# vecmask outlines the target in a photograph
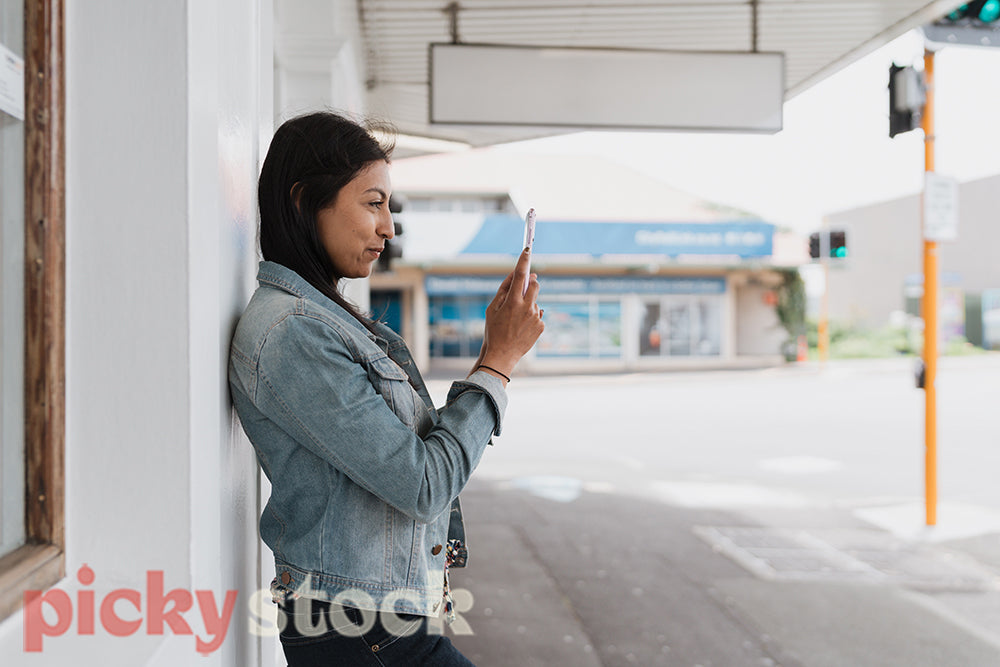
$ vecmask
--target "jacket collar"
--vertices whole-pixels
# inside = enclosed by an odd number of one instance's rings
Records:
[[[259,265],[257,278],[260,285],[272,287],[313,302],[326,309],[347,325],[353,327],[377,345],[407,373],[411,383],[417,390],[421,397],[433,412],[433,403],[427,389],[414,364],[410,352],[403,339],[389,327],[378,321],[373,322],[373,327],[379,335],[375,335],[342,307],[314,287],[294,271],[280,264],[269,261],[262,261]]]
[[[259,265],[257,280],[261,286],[267,286],[279,289],[317,304],[330,312],[340,320],[349,326],[353,326],[371,340],[376,340],[374,334],[365,327],[341,306],[322,293],[294,271],[283,265],[270,261],[262,261]]]

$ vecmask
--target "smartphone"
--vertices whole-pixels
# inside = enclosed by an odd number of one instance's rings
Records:
[[[533,244],[535,235],[535,230],[536,214],[534,208],[529,208],[525,218],[524,237],[524,241],[522,246],[522,250],[525,248],[533,248]],[[522,294],[526,294],[530,279],[530,256],[529,254],[528,274],[525,279]]]

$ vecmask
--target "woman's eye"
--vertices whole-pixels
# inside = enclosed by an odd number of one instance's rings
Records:
[[[372,206],[377,210],[381,210],[381,208],[384,204],[384,202],[382,201],[378,201],[374,202],[371,202],[370,206]]]

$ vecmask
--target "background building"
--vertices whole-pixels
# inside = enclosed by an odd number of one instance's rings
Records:
[[[679,366],[715,366],[778,361],[787,334],[775,315],[776,291],[785,281],[785,272],[807,260],[804,238],[778,230],[748,213],[708,203],[615,163],[597,157],[533,155],[483,149],[402,160],[393,164],[393,188],[406,201],[401,215],[403,256],[371,279],[372,312],[385,318],[406,336],[419,359],[440,370],[467,366],[477,355],[482,341],[485,309],[521,249],[524,213],[533,206],[539,217],[532,267],[543,279],[539,303],[545,310],[546,330],[531,354],[518,367],[523,373],[571,369],[631,369]]]
[[[827,219],[829,228],[847,230],[849,258],[829,271],[829,315],[831,320],[875,330],[887,325],[893,311],[903,311],[918,317],[922,290],[921,195],[911,196],[832,214]],[[1000,175],[959,184],[959,229],[956,241],[938,243],[941,280],[940,318],[944,336],[963,335],[973,343],[1000,347],[1000,330],[993,330],[1000,305],[1000,264],[993,249],[1000,247]]]

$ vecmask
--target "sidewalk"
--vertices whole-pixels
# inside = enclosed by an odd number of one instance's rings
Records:
[[[944,542],[905,540],[860,519],[846,509],[759,510],[752,515],[723,511],[681,508],[659,502],[583,489],[555,501],[498,481],[474,480],[463,495],[470,547],[469,567],[452,574],[453,587],[472,591],[457,601],[462,617],[474,634],[451,638],[480,667],[696,666],[821,666],[994,667],[1000,664],[1000,533]]]

